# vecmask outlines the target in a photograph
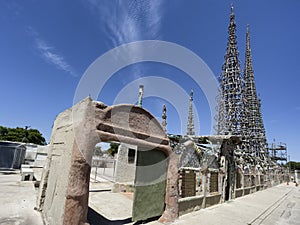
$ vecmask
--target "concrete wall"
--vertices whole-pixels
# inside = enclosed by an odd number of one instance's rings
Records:
[[[86,130],[91,122],[89,114],[93,108],[91,99],[86,99],[79,103],[72,108],[65,111],[58,115],[55,121],[52,133],[46,167],[42,179],[40,187],[38,207],[41,211],[46,224],[56,225],[59,224],[80,224],[85,223],[87,213],[90,166],[89,162],[91,159],[93,148],[99,140],[93,140],[96,138],[89,132],[93,129]],[[86,135],[85,139],[80,139],[80,135],[77,136],[76,129]],[[74,119],[74,110],[78,116]]]
[[[119,145],[117,159],[116,163],[115,180],[118,183],[134,183],[135,174],[136,170],[137,148],[137,145],[130,145],[128,144],[122,143]],[[128,160],[128,155],[129,149],[134,149],[135,151],[135,155],[133,163],[129,163]]]
[[[181,215],[189,213],[194,211],[199,210],[203,207],[204,197],[205,196],[195,196],[193,197],[189,197],[180,199],[179,202],[179,213],[180,217]]]
[[[40,201],[39,205],[39,209],[42,210],[43,217],[47,224],[54,224],[56,219],[57,224],[62,224],[63,215],[64,211],[66,196],[66,192],[68,184],[68,178],[70,170],[71,160],[71,153],[73,145],[74,139],[74,135],[72,131],[72,110],[67,110],[57,116],[53,128],[51,139],[49,155],[48,159],[48,165],[46,169],[43,174],[40,187],[40,192],[39,197]]]
[[[50,149],[51,153],[51,157],[47,159],[50,160],[50,167],[48,173],[47,182],[44,204],[42,208],[43,216],[47,224],[62,224],[66,198],[68,183],[68,179],[70,171],[71,163],[71,158],[74,141],[74,134],[72,131],[72,110],[67,110],[59,115],[56,120],[54,124],[53,131],[51,139],[51,145]]]
[[[200,174],[202,181],[202,189],[206,191],[199,193],[195,196],[182,198],[179,199],[179,215],[187,214],[187,213],[218,204],[224,202],[223,198],[223,193],[225,189],[220,187],[223,185],[222,179],[223,181],[223,174],[219,172],[219,177],[218,181],[219,185],[218,193],[210,193],[210,187],[209,189],[211,172],[209,168],[207,173],[202,173]],[[254,174],[241,174],[241,188],[235,189],[235,193],[234,198],[242,197],[242,196],[254,193],[265,189],[272,186],[278,185],[279,183],[286,182],[288,178],[288,173],[283,173],[281,172],[275,175],[274,176],[272,171],[270,174],[262,175],[264,174],[259,173],[255,176]],[[300,176],[298,173],[298,180]],[[245,179],[247,181],[244,183]]]
[[[26,164],[33,165],[37,155],[37,150],[39,145],[33,144],[27,143],[29,144],[25,144],[26,150],[25,158],[24,163]]]
[[[47,157],[50,146],[48,145],[44,146],[38,146],[37,151],[36,157],[34,162],[34,166],[37,167],[44,167],[46,165]]]
[[[208,207],[221,203],[221,196],[222,198],[221,194],[217,194],[215,195],[211,195],[206,197],[205,200],[205,207]]]
[[[238,189],[240,190],[236,190],[235,193],[235,198],[237,198],[243,196],[243,189]]]

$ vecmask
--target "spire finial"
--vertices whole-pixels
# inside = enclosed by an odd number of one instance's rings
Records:
[[[190,94],[190,100],[193,101],[193,89],[191,89]]]
[[[230,22],[231,25],[235,25],[235,21],[234,6],[232,2],[231,7]]]

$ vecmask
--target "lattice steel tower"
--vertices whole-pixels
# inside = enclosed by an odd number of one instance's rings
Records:
[[[258,114],[258,102],[254,77],[254,74],[252,62],[252,57],[250,43],[250,36],[249,25],[247,25],[246,40],[245,64],[243,78],[243,101],[245,112],[247,119],[247,124],[244,133],[246,133],[249,145],[247,151],[253,155],[257,156],[259,149],[259,143],[257,130]]]
[[[193,90],[191,90],[190,95],[189,110],[188,120],[187,129],[187,135],[195,135],[194,128],[194,122],[193,107]]]
[[[220,135],[232,134],[235,135],[241,135],[242,121],[242,107],[243,107],[241,99],[242,95],[242,84],[240,72],[240,63],[238,58],[239,54],[237,47],[236,34],[236,27],[234,9],[232,5],[231,9],[230,22],[228,28],[228,32],[229,36],[227,45],[227,49],[226,53],[224,57],[225,61],[222,67],[222,72],[219,77],[220,87],[220,91],[218,99],[219,103],[218,110],[218,115],[217,122],[218,120],[217,133]]]
[[[258,96],[258,112],[257,129],[258,137],[260,149],[260,153],[264,153],[264,155],[268,157],[268,146],[267,142],[266,133],[263,121],[261,109],[261,100]]]
[[[266,153],[266,149],[267,145],[264,126],[261,113],[261,102],[257,95],[252,61],[252,57],[250,43],[250,34],[249,25],[247,25],[246,40],[245,66],[244,70],[243,79],[243,102],[245,106],[245,110],[247,118],[247,124],[245,132],[247,136],[249,143],[249,153],[257,157],[263,158],[264,153]]]

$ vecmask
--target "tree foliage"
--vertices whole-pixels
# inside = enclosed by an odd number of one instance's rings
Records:
[[[36,129],[27,129],[18,127],[14,128],[10,128],[2,126],[0,126],[0,140],[10,141],[17,142],[23,142],[37,144],[41,145],[45,145],[46,143],[46,141],[42,134]]]
[[[112,156],[114,156],[117,152],[118,154],[118,148],[120,144],[116,143],[110,143],[110,147],[107,151],[108,154]]]
[[[103,154],[103,153],[102,149],[100,145],[96,145],[94,151],[94,156],[102,156]]]
[[[300,162],[291,161],[286,164],[289,169],[290,167],[291,171],[297,170],[300,170]]]

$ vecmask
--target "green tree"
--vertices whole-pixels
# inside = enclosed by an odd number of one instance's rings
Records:
[[[96,145],[94,151],[94,156],[102,156],[103,154],[103,152],[100,145]]]
[[[0,126],[0,140],[11,141],[18,142],[35,143],[33,144],[45,145],[46,143],[46,141],[42,134],[36,129],[30,129],[17,127],[15,128],[10,128],[2,126]]]
[[[291,161],[287,163],[286,166],[292,170],[290,171],[299,170],[300,170],[300,162]]]
[[[120,144],[116,143],[110,143],[110,147],[107,151],[108,154],[112,156],[113,156],[118,152],[118,148]]]

